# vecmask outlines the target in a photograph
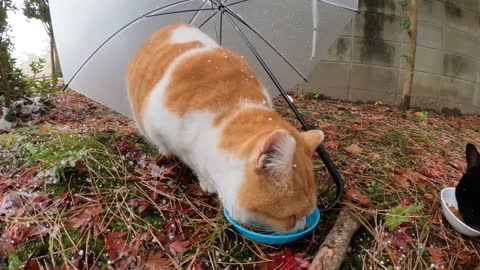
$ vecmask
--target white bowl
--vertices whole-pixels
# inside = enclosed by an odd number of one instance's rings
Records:
[[[448,207],[449,205],[454,207],[458,210],[458,205],[456,199],[455,192],[455,188],[451,187],[447,187],[449,188],[444,188],[441,192],[442,210],[444,215],[452,227],[459,232],[463,234],[468,236],[475,237],[480,236],[480,232],[472,228],[467,225],[454,215]]]

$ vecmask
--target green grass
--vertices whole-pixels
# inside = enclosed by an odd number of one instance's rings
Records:
[[[14,270],[19,269],[22,263],[22,261],[18,256],[16,252],[11,251],[9,252],[8,253],[8,259],[9,261],[8,266],[8,270]]]
[[[13,133],[3,133],[5,134],[0,134],[0,143],[3,147],[10,148],[14,146],[19,138],[19,137],[17,134]]]
[[[149,211],[147,212],[142,214],[141,218],[142,218],[144,222],[143,226],[147,226],[150,225],[154,227],[155,228],[159,228],[165,224],[165,221],[159,213],[155,211]]]
[[[17,256],[19,257],[21,261],[25,261],[33,255],[46,254],[48,254],[49,244],[48,237],[45,237],[37,239],[25,243],[19,246],[16,251]]]

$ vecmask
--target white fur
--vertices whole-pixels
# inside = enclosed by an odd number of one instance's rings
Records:
[[[296,224],[294,228],[289,231],[288,233],[296,233],[305,230],[306,222],[306,217],[302,217],[304,218],[299,219]]]
[[[263,104],[265,104],[269,107],[271,108],[273,106],[270,95],[269,96],[268,90],[264,87],[263,86],[262,91],[265,97],[268,97],[265,99],[265,103]]]
[[[294,138],[285,130],[280,129],[273,132],[272,134],[278,132],[282,134],[280,141],[272,146],[273,150],[273,156],[265,165],[275,179],[284,179],[290,176],[291,172],[292,172],[293,160],[296,148],[296,142]]]
[[[175,44],[187,43],[192,42],[199,41],[207,47],[215,48],[219,46],[216,42],[207,35],[200,30],[196,28],[187,25],[183,25],[173,30],[173,31],[170,37],[170,43]]]
[[[177,156],[197,174],[202,188],[210,192],[216,191],[224,206],[236,222],[250,222],[252,217],[250,213],[238,206],[238,191],[243,180],[247,164],[247,159],[239,159],[218,147],[221,138],[223,126],[231,119],[227,118],[222,126],[215,127],[213,123],[217,115],[207,111],[191,111],[180,118],[176,113],[169,111],[165,103],[165,97],[164,92],[170,81],[172,74],[177,66],[190,57],[217,47],[216,43],[203,33],[193,28],[181,27],[174,31],[171,42],[187,42],[197,40],[201,40],[204,44],[208,44],[207,48],[197,48],[188,50],[172,62],[165,72],[163,77],[156,85],[150,95],[144,112],[143,127],[143,133],[151,142],[157,146],[162,154],[173,154]],[[262,105],[245,102],[241,103],[241,109],[260,108],[271,110],[269,96],[265,96],[267,104]]]
[[[321,136],[320,142],[324,142],[323,141],[325,137],[324,132],[320,130],[318,130],[319,134],[320,138]]]

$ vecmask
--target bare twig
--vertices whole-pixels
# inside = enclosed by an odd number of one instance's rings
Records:
[[[339,269],[347,253],[350,241],[355,232],[359,229],[361,224],[358,219],[356,219],[351,211],[346,208],[340,211],[340,212],[336,223],[319,249],[309,269],[312,270],[335,270]]]

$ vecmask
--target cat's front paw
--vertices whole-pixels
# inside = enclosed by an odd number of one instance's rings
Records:
[[[201,188],[203,192],[207,193],[212,194],[217,192],[215,186],[211,181],[203,179],[199,179],[199,183]]]

